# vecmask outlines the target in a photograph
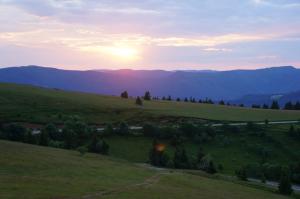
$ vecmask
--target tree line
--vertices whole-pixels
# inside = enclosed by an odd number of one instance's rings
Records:
[[[109,146],[103,138],[97,133],[96,129],[90,127],[77,116],[72,116],[67,119],[64,123],[62,129],[58,129],[54,124],[48,124],[43,127],[39,133],[33,133],[33,131],[28,129],[21,125],[16,123],[13,123],[5,125],[1,125],[0,130],[0,139],[4,139],[12,141],[16,141],[21,142],[38,145],[45,146],[68,149],[77,149],[81,153],[88,152],[97,153],[105,155],[109,154]]]
[[[231,104],[230,102],[226,102],[223,100],[218,101],[220,102],[215,102],[211,99],[209,98],[201,99],[197,99],[193,97],[178,98],[180,97],[174,98],[173,99],[171,95],[160,97],[152,97],[149,91],[146,91],[144,95],[145,96],[137,96],[136,99],[135,104],[138,105],[142,106],[143,104],[143,100],[149,101],[152,100],[173,101],[180,102],[201,103],[204,104],[216,104],[220,105],[245,107],[245,105],[243,104]],[[260,109],[260,108],[265,109],[271,109],[278,110],[282,108],[280,106],[278,102],[279,101],[273,100],[271,104],[270,105],[266,104],[261,105],[257,104],[253,104],[251,107],[253,108]],[[300,102],[298,101],[294,103],[290,101],[283,106],[284,111],[285,110],[300,110]],[[129,97],[128,93],[129,92],[125,91],[120,94],[121,98],[123,98],[128,99]]]

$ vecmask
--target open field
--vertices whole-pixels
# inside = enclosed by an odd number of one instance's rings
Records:
[[[81,157],[78,152],[24,144],[5,141],[0,141],[0,162],[1,166],[0,171],[0,198],[10,199],[61,198],[132,198],[130,199],[138,198],[197,198],[207,199],[211,198],[222,199],[254,198],[259,199],[281,199],[288,198],[262,189],[258,189],[234,183],[178,172],[170,172],[166,170],[153,170],[131,164],[131,163],[94,154],[87,154]]]
[[[158,122],[162,122],[166,120],[175,121],[179,118],[215,120],[224,121],[263,121],[267,119],[271,121],[294,120],[300,119],[300,111],[294,111],[252,109],[246,108],[204,104],[179,102],[159,101],[145,101],[142,107],[136,106],[133,99],[122,99],[118,97],[106,96],[85,93],[69,92],[59,90],[12,84],[8,84],[0,83],[0,119],[4,121],[20,121],[45,123],[53,121],[56,122],[61,122],[64,116],[73,115],[78,115],[91,123],[95,123],[99,124],[109,122],[129,121],[134,124],[141,123],[148,121]]]

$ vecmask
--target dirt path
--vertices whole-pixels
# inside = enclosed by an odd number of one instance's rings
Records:
[[[268,125],[285,124],[296,124],[300,122],[296,120],[292,120],[294,121],[272,121],[268,122]],[[227,125],[234,126],[246,126],[247,124],[247,122],[233,122],[231,123],[227,123]],[[141,130],[144,128],[141,126],[130,126],[129,129],[132,130]],[[212,124],[211,125],[211,126],[216,127],[222,126],[225,124],[221,123],[214,123]],[[253,124],[260,125],[265,125],[265,122],[253,122]],[[104,131],[105,128],[97,128],[97,131]],[[118,128],[114,128],[115,130]]]
[[[143,188],[147,188],[159,182],[159,181],[162,176],[162,175],[166,175],[170,173],[162,172],[160,172],[150,177],[145,179],[144,181],[140,183],[132,184],[122,187],[113,189],[100,192],[83,196],[82,199],[92,199],[104,197],[104,196],[109,195],[115,194],[127,191],[134,188],[139,187]]]

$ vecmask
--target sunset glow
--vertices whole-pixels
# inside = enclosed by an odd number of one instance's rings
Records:
[[[125,68],[140,69],[165,69],[169,70],[186,69],[215,69],[224,70],[246,68],[256,68],[272,66],[289,65],[300,66],[300,14],[300,4],[298,0],[253,0],[237,1],[233,0],[223,1],[206,0],[202,1],[164,1],[160,0],[148,1],[101,1],[87,1],[79,0],[73,1],[39,0],[0,0],[0,46],[1,58],[0,67],[31,64],[53,66],[69,69],[98,69],[102,68],[111,69]]]

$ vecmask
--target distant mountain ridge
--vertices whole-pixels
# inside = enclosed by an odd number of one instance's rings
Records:
[[[230,100],[237,99],[250,94],[261,95],[273,93],[290,93],[300,90],[300,70],[290,66],[269,68],[254,70],[211,71],[174,71],[152,70],[101,70],[96,71],[92,70],[85,71],[65,70],[35,66],[24,66],[22,67],[11,67],[0,69],[0,82],[27,84],[51,88],[57,88],[67,90],[113,95],[119,95],[122,91],[127,90],[131,96],[143,95],[146,90],[149,90],[153,96],[165,96],[170,95],[174,98],[179,97],[211,98],[215,100],[221,100],[219,99]]]

